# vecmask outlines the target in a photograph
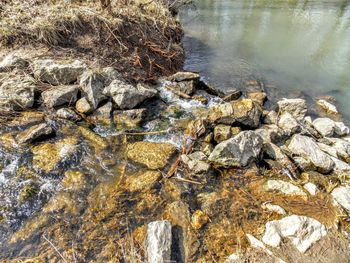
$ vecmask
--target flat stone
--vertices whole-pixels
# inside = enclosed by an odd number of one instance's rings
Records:
[[[16,139],[19,144],[28,143],[33,141],[41,137],[42,136],[48,135],[52,133],[53,133],[53,128],[52,130],[51,126],[46,123],[42,123],[42,124],[35,125],[19,133],[16,137]]]
[[[164,143],[159,143],[147,142],[143,141],[134,143],[128,145],[127,155],[129,159],[133,160],[135,162],[140,163],[146,166],[150,169],[162,169],[168,164],[170,159],[177,149],[172,144]]]
[[[299,156],[309,161],[315,166],[316,170],[322,173],[328,173],[334,168],[334,163],[330,157],[330,156],[325,153],[320,149],[315,140],[309,137],[304,136],[297,134],[292,137],[292,138],[288,146],[288,150],[290,150],[294,155]]]
[[[252,131],[243,131],[231,139],[222,142],[217,145],[212,152],[209,157],[209,161],[217,165],[222,166],[243,167],[247,166],[253,162],[258,160],[263,145],[263,141],[261,137]]]
[[[302,253],[306,252],[312,245],[323,237],[327,235],[326,227],[316,220],[309,217],[303,216],[292,215],[279,220],[274,220],[266,223],[266,229],[262,239],[263,242],[268,245],[273,247],[277,247],[281,244],[283,239],[287,238],[291,240],[293,245]]]
[[[45,105],[50,108],[51,108],[67,104],[70,105],[74,105],[77,99],[78,90],[78,86],[58,86],[60,87],[55,87],[44,91],[41,95]]]
[[[306,193],[298,187],[291,183],[280,180],[268,180],[264,185],[264,189],[267,191],[277,191],[282,193],[286,195],[294,196],[298,196],[307,197]]]
[[[33,62],[34,72],[34,77],[42,82],[46,82],[53,85],[67,85],[76,82],[80,75],[84,72],[86,68],[85,64],[77,60],[70,62],[60,62],[49,59],[43,60],[37,60]]]
[[[146,240],[146,249],[148,262],[157,263],[165,263],[171,261],[171,256],[172,234],[172,228],[170,222],[166,220],[160,221],[155,221],[148,224]]]
[[[339,186],[333,190],[331,194],[335,201],[343,208],[348,212],[350,212],[350,188],[347,186]]]
[[[283,98],[283,99],[277,102],[277,103],[279,107],[279,113],[287,112],[291,114],[296,120],[301,121],[305,117],[307,110],[307,105],[305,100],[303,99],[289,99]]]

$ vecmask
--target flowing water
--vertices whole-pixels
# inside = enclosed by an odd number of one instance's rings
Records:
[[[185,65],[186,70],[199,71],[210,82],[224,89],[240,88],[245,80],[254,79],[263,79],[271,96],[279,97],[284,96],[302,96],[311,97],[331,95],[335,98],[342,113],[349,120],[350,114],[350,2],[346,0],[333,0],[329,1],[319,0],[225,0],[199,0],[181,12],[181,17],[185,30],[185,38],[184,42],[187,58]]]

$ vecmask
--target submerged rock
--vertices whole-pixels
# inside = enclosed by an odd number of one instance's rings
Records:
[[[261,137],[252,131],[243,131],[231,139],[222,142],[215,147],[213,151],[209,157],[209,161],[217,165],[222,166],[243,167],[247,166],[253,162],[258,160],[263,145],[263,141]]]
[[[146,166],[150,169],[161,169],[165,167],[168,163],[173,154],[175,153],[176,149],[174,145],[166,143],[159,143],[149,142],[141,141],[143,142],[138,142],[128,145],[127,154],[128,158],[135,162],[140,163]]]
[[[98,105],[102,100],[106,98],[106,97],[103,93],[105,82],[103,75],[89,70],[90,71],[85,71],[82,75],[80,79],[80,86],[82,90],[83,95],[86,96],[87,99],[90,103],[93,109],[96,109]]]
[[[22,110],[27,109],[32,107],[34,103],[34,93],[37,88],[37,84],[36,84],[34,79],[29,76],[20,74],[10,75],[0,76],[0,110]]]
[[[318,221],[309,217],[303,216],[292,215],[284,218],[280,220],[274,220],[266,223],[266,229],[262,241],[266,244],[273,247],[278,247],[281,243],[284,238],[290,239],[295,247],[302,253],[306,252],[312,245],[326,235],[327,233],[325,226]]]
[[[343,208],[349,213],[350,213],[350,188],[346,186],[339,186],[333,190],[331,194],[335,201]]]
[[[287,99],[285,98],[279,101],[278,100],[279,112],[280,114],[284,112],[287,112],[291,114],[296,120],[303,121],[301,120],[305,117],[307,110],[307,105],[305,100],[303,99]]]
[[[288,145],[288,149],[292,152],[291,153],[304,159],[311,162],[314,167],[318,171],[322,173],[328,173],[334,168],[334,163],[330,156],[325,153],[320,149],[315,140],[309,137],[304,136],[297,134],[292,137],[292,139]]]
[[[74,105],[77,99],[78,90],[78,86],[58,86],[60,87],[55,87],[48,90],[45,90],[41,95],[44,103],[47,107],[51,108],[67,104],[70,105]]]
[[[105,95],[110,96],[120,109],[132,109],[134,108],[145,100],[153,97],[157,95],[157,90],[151,88],[147,88],[139,84],[136,87],[125,82],[119,79],[114,79],[108,87],[105,88],[103,92]]]
[[[80,190],[86,187],[87,182],[86,177],[86,175],[79,171],[73,170],[69,170],[64,173],[64,177],[62,180],[62,185],[65,189],[76,190]]]
[[[3,59],[0,63],[0,72],[4,72],[11,71],[15,69],[25,69],[29,66],[29,62],[26,60],[20,57],[13,54],[10,54],[3,58]]]
[[[146,118],[147,109],[143,108],[142,109],[138,109],[126,110],[123,111],[117,110],[113,112],[113,121],[118,129],[127,129],[140,127],[140,126],[144,121],[145,116]]]
[[[33,141],[41,137],[42,136],[48,135],[52,133],[53,133],[53,128],[52,130],[51,126],[46,123],[42,123],[42,124],[35,125],[23,131],[16,136],[16,139],[19,144],[28,143]]]
[[[181,156],[182,160],[187,166],[190,171],[196,174],[204,173],[208,171],[210,169],[210,165],[206,162],[207,160],[207,156],[202,152],[195,152],[189,155],[183,155]]]
[[[170,222],[166,220],[161,221],[155,221],[148,224],[147,234],[146,241],[146,249],[148,262],[157,263],[163,263],[170,262],[171,260],[172,233],[172,228]]]
[[[337,110],[336,106],[327,101],[323,99],[321,99],[317,101],[317,104],[324,110],[328,113],[333,114],[338,114],[338,110]]]
[[[76,82],[79,76],[83,73],[86,68],[85,64],[77,60],[70,62],[59,62],[49,59],[44,60],[37,60],[33,62],[34,74],[35,78],[43,82],[46,82],[53,85],[67,85]]]
[[[153,188],[158,181],[159,181],[162,176],[161,172],[155,171],[141,171],[134,174],[130,175],[127,176],[125,183],[125,187],[128,191],[132,192],[149,190],[149,189]]]

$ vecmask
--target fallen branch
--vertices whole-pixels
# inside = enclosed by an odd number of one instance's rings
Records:
[[[69,263],[68,262],[65,258],[59,251],[55,245],[48,239],[44,236],[46,235],[42,235],[42,236],[59,255],[65,263]]]
[[[183,178],[177,177],[173,177],[173,179],[175,179],[179,181],[190,183],[200,185],[202,185],[202,183],[195,181]]]

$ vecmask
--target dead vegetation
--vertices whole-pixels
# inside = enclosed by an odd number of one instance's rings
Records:
[[[168,75],[182,66],[183,56],[183,50],[181,46],[182,30],[180,24],[172,15],[168,8],[172,7],[161,0],[135,0],[113,1],[108,4],[106,0],[100,5],[98,1],[58,0],[47,1],[43,0],[35,0],[25,1],[17,0],[11,1],[1,0],[0,19],[0,46],[4,49],[14,49],[25,46],[26,53],[43,48],[49,49],[46,55],[67,56],[72,56],[95,62],[99,64],[113,66],[120,70],[128,79],[136,81],[143,80],[153,80],[162,75]]]

